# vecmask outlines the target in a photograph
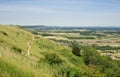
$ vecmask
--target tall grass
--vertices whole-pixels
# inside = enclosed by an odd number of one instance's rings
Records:
[[[31,72],[29,72],[22,70],[19,68],[13,65],[8,63],[0,58],[0,77],[34,77],[34,73],[33,75]]]

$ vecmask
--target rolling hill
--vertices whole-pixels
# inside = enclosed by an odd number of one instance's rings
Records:
[[[52,77],[56,74],[57,75],[56,71],[59,65],[55,64],[56,66],[57,67],[53,67],[53,65],[49,65],[49,64],[46,59],[45,61],[45,56],[48,55],[48,59],[52,54],[54,59],[54,56],[58,56],[58,59],[62,60],[62,63],[64,63],[60,65],[66,65],[66,63],[71,66],[75,66],[74,64],[70,62],[67,58],[72,55],[70,52],[70,48],[62,46],[52,41],[45,39],[40,36],[36,36],[25,30],[24,30],[17,26],[0,26],[0,67],[1,73],[0,71],[0,76],[4,77],[8,76],[9,77],[34,77],[32,76],[39,77]],[[69,54],[67,57],[66,54]],[[65,54],[63,53],[66,52]]]
[[[105,77],[106,75],[105,73],[101,72],[100,72],[99,68],[92,65],[86,65],[84,62],[83,57],[77,56],[73,54],[72,55],[71,48],[69,47],[67,47],[59,44],[53,41],[46,39],[39,35],[35,35],[33,34],[29,31],[24,29],[19,26],[2,26],[1,24],[0,29],[0,77],[88,77],[101,76]]]

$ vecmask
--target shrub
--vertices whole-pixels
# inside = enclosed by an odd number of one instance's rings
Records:
[[[97,67],[100,66],[101,70],[100,68],[100,72],[105,73],[107,77],[111,77],[109,76],[113,77],[117,77],[120,76],[119,72],[120,74],[120,70],[117,68],[120,68],[120,65],[118,61],[115,61],[110,58],[111,57],[105,56],[100,56],[100,55],[95,49],[91,47],[86,47],[88,48],[85,48],[83,52],[84,54],[83,58],[86,65],[92,65]]]
[[[72,49],[72,53],[77,56],[80,56],[80,48],[78,46],[74,46]]]
[[[82,55],[80,53],[81,48],[80,50],[78,43],[74,43],[76,42],[72,43],[72,53],[77,56],[78,56]]]
[[[101,73],[100,69],[101,71],[101,67],[92,65],[87,65],[89,66],[85,66],[84,70],[85,72],[84,73],[85,77],[105,77],[107,76],[103,73]]]
[[[32,34],[37,35],[39,35],[39,33],[35,31],[32,31]]]
[[[22,53],[22,50],[21,49],[14,46],[11,48],[18,53]]]
[[[100,56],[98,52],[93,48],[92,47],[88,47],[84,49],[83,54],[83,58],[86,65],[93,64],[94,65],[98,64],[98,61],[100,61]]]
[[[81,74],[80,69],[78,69],[74,67],[75,68],[68,66],[61,66],[61,68],[59,70],[58,75],[62,77],[82,77],[82,72]]]
[[[8,34],[6,32],[2,31],[0,31],[0,33],[1,33],[6,36],[8,36]]]
[[[101,46],[93,45],[94,48],[100,50],[104,51],[107,50],[119,50],[120,48],[120,47],[112,47],[108,45],[109,46]]]
[[[51,65],[56,64],[57,65],[62,64],[63,60],[55,53],[48,53],[46,54],[45,55],[45,60]]]
[[[44,36],[55,36],[53,34],[43,33],[43,34],[40,35]]]
[[[95,39],[95,37],[66,37],[69,39]]]

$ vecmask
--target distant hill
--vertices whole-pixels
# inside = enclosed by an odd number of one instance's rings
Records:
[[[40,31],[41,30],[79,30],[83,29],[88,30],[120,30],[120,27],[113,27],[115,26],[109,27],[110,26],[106,27],[98,27],[100,26],[96,27],[98,26],[92,27],[73,27],[75,26],[71,27],[67,27],[59,26],[61,27],[55,26],[47,26],[41,25],[37,25],[31,26],[33,25],[29,25],[25,26],[21,26],[28,29],[32,29]]]

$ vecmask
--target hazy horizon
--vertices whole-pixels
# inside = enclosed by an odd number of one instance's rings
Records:
[[[78,26],[76,27],[92,26],[90,27],[98,26],[102,27],[113,26],[117,27],[118,25],[120,28],[120,5],[120,1],[116,0],[0,0],[0,24],[10,24],[27,25],[39,25],[56,26]]]
[[[100,25],[73,25],[75,26],[67,25],[49,25],[37,24],[1,24],[0,22],[0,25],[6,25],[7,26],[8,25],[13,26],[11,25],[15,26],[13,25],[17,26],[15,25],[22,26],[41,26],[54,27],[120,27],[120,26],[117,26],[113,25],[115,26],[109,25],[104,26]]]

